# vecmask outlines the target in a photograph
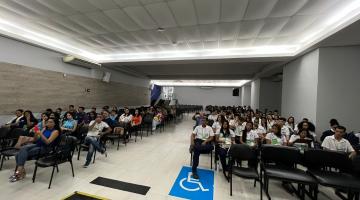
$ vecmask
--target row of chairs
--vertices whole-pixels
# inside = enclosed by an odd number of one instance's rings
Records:
[[[229,172],[230,190],[230,195],[232,195],[232,176],[235,175],[243,178],[256,180],[260,182],[260,199],[263,199],[263,189],[268,199],[271,199],[269,192],[269,179],[281,181],[291,187],[299,198],[304,200],[306,195],[312,199],[316,200],[319,192],[318,185],[335,188],[337,190],[342,191],[347,193],[346,197],[340,192],[335,193],[343,199],[359,199],[360,185],[360,157],[356,157],[354,160],[350,160],[348,155],[340,152],[317,149],[310,149],[302,153],[297,148],[293,147],[269,145],[263,145],[259,151],[243,144],[231,145],[229,152],[229,160],[231,167]],[[248,162],[247,167],[235,163],[241,163],[243,160]],[[297,189],[291,184],[297,184]],[[260,162],[260,171],[258,166]]]

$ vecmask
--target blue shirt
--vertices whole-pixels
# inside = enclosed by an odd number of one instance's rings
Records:
[[[69,129],[73,129],[75,125],[75,120],[73,119],[71,120],[65,120],[63,123],[63,127]]]
[[[55,139],[52,143],[48,144],[47,144],[40,138],[36,141],[36,145],[41,147],[42,146],[47,146],[57,142],[59,137]],[[55,129],[46,129],[43,133],[43,134],[47,139],[50,138],[50,137],[52,133]]]

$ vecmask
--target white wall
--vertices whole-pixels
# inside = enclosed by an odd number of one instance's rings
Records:
[[[329,128],[329,121],[332,117],[338,119],[340,124],[344,125],[350,131],[360,131],[360,122],[359,118],[360,108],[360,85],[359,81],[360,73],[360,46],[354,46],[350,47],[337,47],[321,48],[319,56],[319,72],[317,106],[317,128],[320,132]]]
[[[294,116],[296,121],[298,121],[305,117],[309,118],[311,121],[315,122],[317,117],[316,113],[317,97],[318,72],[319,54],[319,50],[315,50],[285,65],[283,71],[282,94],[282,101],[281,112],[284,117],[287,117],[291,115]]]
[[[251,103],[251,85],[245,85],[241,87],[241,94],[242,92],[241,99],[242,97],[241,104],[243,106],[249,106]]]
[[[260,91],[260,83],[261,85],[260,79],[257,79],[251,82],[251,98],[250,102],[251,102],[250,104],[251,108],[255,110],[255,109],[259,109],[259,105]]]
[[[92,73],[92,71],[88,69],[64,63],[62,61],[63,54],[49,50],[34,46],[21,42],[4,37],[0,37],[0,62],[4,62],[21,65],[47,70],[55,71],[70,74],[93,78],[98,78],[96,73]],[[142,79],[131,76],[118,72],[111,70],[105,70],[112,73],[111,77],[111,81],[119,82],[141,86],[148,87],[150,80],[146,79]]]
[[[174,87],[174,90],[175,98],[178,99],[179,104],[185,104],[200,105],[207,106],[205,105],[233,106],[233,105],[237,106],[241,105],[241,100],[240,96],[232,96],[232,94],[233,88],[221,87],[214,87],[210,89],[204,89],[200,87],[184,87],[176,86],[178,87]]]
[[[260,90],[259,104],[259,108],[261,111],[265,111],[265,109],[272,110],[276,110],[281,111],[282,91],[282,82],[275,82],[271,80],[267,79],[261,79]]]

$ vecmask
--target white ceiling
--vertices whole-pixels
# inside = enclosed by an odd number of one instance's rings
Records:
[[[72,54],[99,62],[119,62],[166,60],[206,59],[231,58],[294,56],[333,33],[358,19],[360,12],[360,0],[354,0],[0,0],[0,33],[12,37],[66,53]],[[159,26],[166,30],[162,32],[156,31]]]

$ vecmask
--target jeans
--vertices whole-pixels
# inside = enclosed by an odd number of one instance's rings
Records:
[[[161,124],[161,121],[159,121],[153,120],[152,125],[153,130],[155,130],[156,129],[157,125]]]
[[[216,152],[215,154],[219,156],[221,164],[222,164],[223,171],[228,171],[229,167],[227,163],[226,162],[226,158],[228,150],[228,149],[223,148],[217,145],[215,150]]]
[[[100,152],[102,152],[105,150],[100,146],[100,142],[96,137],[90,136],[86,136],[85,140],[85,144],[89,146],[89,147],[86,159],[86,163],[90,163],[93,155],[96,150]]]
[[[214,148],[212,144],[208,144],[202,145],[203,140],[199,139],[195,139],[194,144],[193,152],[193,156],[192,171],[195,172],[196,172],[199,162],[200,153],[201,154],[206,154],[211,152]]]
[[[19,166],[24,166],[26,161],[28,160],[28,158],[34,157],[40,154],[45,153],[46,149],[45,147],[41,147],[36,145],[37,144],[29,144],[22,147],[19,152],[15,157],[16,161],[16,165]]]

